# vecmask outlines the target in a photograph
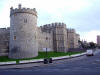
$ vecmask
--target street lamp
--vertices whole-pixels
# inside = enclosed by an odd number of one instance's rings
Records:
[[[47,49],[48,49],[46,45],[46,58],[44,60],[44,64],[52,63],[52,58],[49,58],[48,60],[48,53]],[[48,39],[48,37],[46,37],[46,42]]]
[[[47,46],[46,48],[46,58],[48,58],[48,56],[47,53],[48,55],[47,50]],[[48,37],[46,37],[46,42],[48,39]]]
[[[44,64],[48,64],[48,59],[47,50],[47,46],[46,48],[46,58],[44,60]],[[48,39],[48,37],[46,37],[46,42]]]

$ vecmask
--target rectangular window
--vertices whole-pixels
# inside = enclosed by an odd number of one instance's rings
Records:
[[[18,15],[16,14],[15,12],[14,16]]]
[[[16,40],[16,36],[14,36],[14,40]]]
[[[24,19],[24,23],[27,23],[27,19]]]

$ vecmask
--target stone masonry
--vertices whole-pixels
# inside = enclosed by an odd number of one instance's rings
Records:
[[[76,33],[75,29],[67,29],[67,33],[68,43],[68,48],[78,48],[79,47],[79,43],[77,42],[81,39],[80,38],[79,34]]]
[[[76,33],[75,29],[71,29],[67,28],[65,23],[58,22],[49,24],[43,25],[39,27],[37,25],[37,13],[35,7],[34,9],[26,8],[22,8],[20,4],[18,7],[18,8],[13,9],[13,7],[11,7],[10,12],[10,28],[1,28],[0,31],[0,56],[4,56],[2,55],[3,53],[6,57],[8,53],[9,58],[13,58],[17,59],[26,58],[36,57],[38,55],[38,51],[45,51],[47,49],[48,51],[63,52],[68,52],[68,49],[71,48],[77,48],[79,47],[79,43],[78,42],[80,38],[79,34]]]
[[[12,8],[14,7],[11,7],[10,12],[10,35],[9,50],[9,58],[13,58],[17,59],[26,58],[36,57],[38,54],[38,48],[36,39],[37,27],[36,28],[37,22],[37,13],[34,7],[34,9],[25,8],[21,8],[21,5],[19,5],[19,7],[15,9]]]
[[[0,31],[0,56],[7,56],[8,54],[9,42],[10,30],[9,28],[1,28]]]
[[[100,35],[97,35],[97,45],[100,46]]]

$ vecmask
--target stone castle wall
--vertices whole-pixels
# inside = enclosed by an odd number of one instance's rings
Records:
[[[69,29],[65,27],[67,26],[60,25],[59,27],[59,23],[51,23],[53,24],[49,24],[38,27],[36,27],[36,34],[37,32],[36,36],[36,40],[38,43],[38,51],[44,51],[44,48],[48,48],[48,51],[54,51],[61,52],[67,52],[68,50],[68,48],[78,48],[79,46],[78,41],[80,38],[79,34],[76,33],[74,29]],[[2,28],[4,29],[0,29],[0,31],[2,34],[3,35],[8,39],[6,40],[9,40],[9,33],[10,29],[8,29]],[[5,52],[3,48],[2,53],[5,53],[5,54],[8,53],[8,46],[5,47],[7,48],[6,52]],[[4,33],[7,33],[8,35],[4,35]],[[66,48],[65,51],[64,50],[63,48],[65,47]],[[46,37],[48,37],[48,40],[46,40]],[[4,40],[4,38],[0,39],[0,40]],[[10,42],[6,41],[8,42],[6,44]],[[62,48],[63,50],[61,50]]]
[[[0,56],[7,56],[8,54],[9,45],[9,41],[10,31],[9,33],[10,29],[8,28],[0,28]]]
[[[10,46],[9,53],[9,58],[16,58],[14,59],[27,58],[36,57],[38,54],[38,48],[36,39],[36,35],[37,27],[36,28],[37,22],[37,16],[35,15],[34,14],[35,11],[30,9],[25,9],[24,11],[22,7],[21,9],[20,5],[18,9],[15,9],[11,8],[10,21],[10,41],[9,48]]]
[[[79,34],[76,33],[75,29],[67,29],[67,33],[68,41],[68,48],[78,48],[79,46],[78,40],[80,40],[80,38]]]
[[[50,33],[42,31],[40,27],[38,27],[38,38],[37,36],[38,44],[38,50],[41,51],[45,51],[46,47],[48,51],[53,51],[53,38],[52,40],[53,36],[51,31]],[[47,39],[46,40],[46,38],[47,38]]]
[[[66,28],[66,24],[62,23],[50,23],[52,24],[48,24],[41,26],[42,31],[49,33],[52,32],[52,36],[53,44],[52,42],[53,46],[53,51],[60,52],[67,52],[68,48],[67,50],[67,37]]]
[[[63,23],[54,23],[48,24],[38,27],[37,26],[37,13],[34,7],[34,9],[25,8],[21,8],[21,5],[18,6],[20,7],[13,9],[13,7],[11,7],[10,16],[10,28],[4,29],[6,28],[1,28],[0,31],[0,53],[1,57],[3,52],[4,55],[7,55],[9,53],[9,58],[13,58],[17,59],[24,58],[36,57],[38,55],[38,51],[45,51],[47,47],[48,52],[49,51],[62,52],[67,52],[68,50],[68,48],[78,48],[79,46],[78,40],[80,39],[80,36],[76,33],[74,29],[69,29],[65,26],[67,25]],[[9,48],[9,51],[8,50]]]
[[[53,33],[53,38],[55,46],[54,45],[54,50],[58,52],[67,52],[67,39],[66,26],[64,23],[55,23],[56,26]]]
[[[100,35],[97,35],[97,45],[100,46]]]

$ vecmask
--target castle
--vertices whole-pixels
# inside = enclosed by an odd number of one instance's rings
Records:
[[[74,29],[68,29],[66,26],[66,24],[58,22],[44,25],[39,27],[37,25],[37,12],[35,8],[34,9],[26,8],[22,8],[20,4],[18,7],[18,8],[13,9],[13,7],[10,8],[10,27],[8,28],[1,28],[0,31],[0,56],[9,56],[7,57],[16,59],[27,58],[34,57],[38,56],[38,51],[45,51],[47,48],[47,51],[64,52],[68,52],[68,49],[71,48],[77,48],[79,47],[79,43],[78,42],[80,38],[79,33],[78,35]]]

